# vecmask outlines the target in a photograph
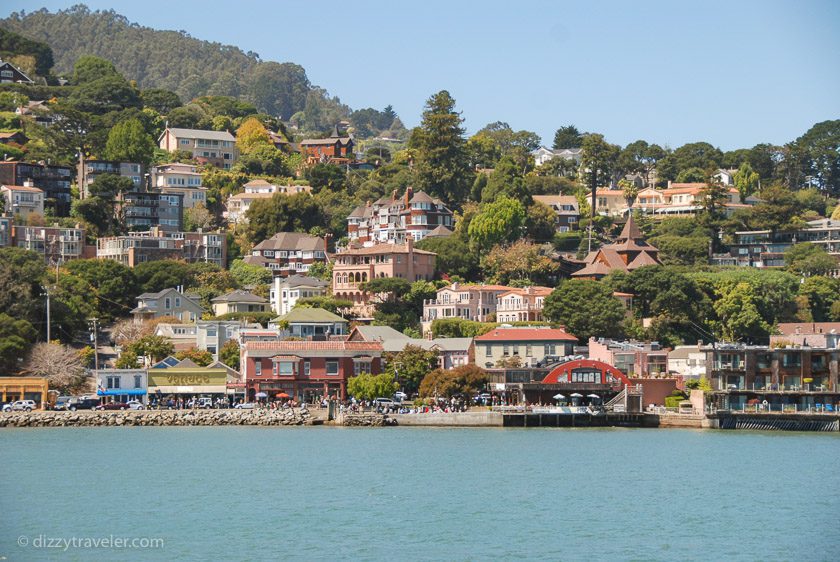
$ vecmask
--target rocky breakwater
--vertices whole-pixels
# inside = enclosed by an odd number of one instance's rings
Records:
[[[133,411],[55,412],[50,411],[16,412],[0,414],[0,427],[91,427],[114,426],[206,426],[229,425],[282,426],[308,425],[313,423],[313,418],[307,410],[271,410],[263,409],[247,410],[223,409],[219,410],[155,410]]]

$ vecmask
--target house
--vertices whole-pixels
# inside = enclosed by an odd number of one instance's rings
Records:
[[[194,348],[211,353],[214,357],[218,357],[218,353],[222,346],[229,340],[239,340],[242,333],[262,329],[259,323],[246,323],[236,320],[198,320],[193,323],[159,323],[155,328],[155,335],[164,337],[172,343],[176,352]],[[276,331],[271,331],[276,340],[278,336]]]
[[[549,149],[541,145],[539,148],[531,152],[531,154],[534,158],[535,162],[535,166],[539,167],[545,163],[556,158],[574,161],[578,166],[580,164],[582,157],[582,148]]]
[[[354,142],[349,136],[342,136],[339,131],[337,124],[329,137],[321,139],[304,139],[299,144],[301,152],[306,162],[310,164],[322,162],[337,164],[343,164],[348,163],[353,152]]]
[[[146,369],[100,369],[95,372],[97,387],[97,396],[101,398],[103,402],[125,403],[129,401],[136,400],[144,404],[148,404],[147,393],[148,378]]]
[[[13,221],[13,217],[4,216],[0,215],[0,248],[7,247],[12,244]]]
[[[622,190],[600,189],[596,189],[596,203],[595,207],[596,213],[605,216],[617,217],[625,215],[628,209],[627,200]],[[587,193],[587,201],[591,201],[591,193]]]
[[[431,331],[431,324],[435,319],[458,318],[483,322],[488,322],[495,319],[497,300],[499,296],[512,290],[512,287],[501,285],[488,285],[462,284],[457,282],[448,286],[438,289],[435,299],[425,300],[423,304],[423,315],[421,319],[424,333]]]
[[[156,293],[144,293],[136,297],[137,307],[131,311],[137,322],[149,319],[164,317],[172,317],[177,318],[183,322],[192,322],[201,317],[204,311],[197,297],[186,295],[173,288],[168,288]]]
[[[778,323],[777,328],[779,333],[770,336],[770,346],[795,346],[834,349],[840,348],[840,322],[796,322],[794,323]]]
[[[656,375],[664,375],[668,373],[668,364],[669,350],[660,346],[658,342],[617,341],[603,338],[590,338],[588,343],[589,359],[601,361],[615,367],[623,373],[631,377],[646,377]]]
[[[294,195],[302,193],[311,194],[311,185],[282,185],[272,184],[262,179],[250,180],[243,186],[244,192],[230,196],[226,203],[226,211],[222,214],[229,222],[235,224],[247,222],[247,212],[255,201],[267,199],[271,199],[275,194]]]
[[[377,342],[349,341],[288,341],[248,342],[241,347],[241,370],[244,375],[248,400],[255,400],[258,395],[274,397],[282,393],[300,402],[310,402],[331,396],[345,401],[347,397],[347,380],[362,373],[379,374],[382,370],[382,345]]]
[[[739,169],[718,169],[716,173],[712,176],[720,183],[725,186],[734,186],[735,183],[734,178]]]
[[[0,83],[6,84],[7,83],[11,83],[34,84],[34,81],[30,78],[18,68],[7,61],[0,60]]]
[[[542,311],[545,298],[554,290],[548,287],[533,287],[513,288],[497,297],[496,312],[496,322],[511,322],[542,321]]]
[[[215,131],[175,128],[167,127],[160,136],[158,140],[160,148],[169,152],[182,151],[189,152],[199,164],[209,164],[227,170],[238,160],[238,150],[236,146],[235,138],[229,131]]]
[[[359,341],[380,342],[385,353],[398,353],[402,351],[408,346],[416,346],[428,351],[434,351],[438,356],[438,367],[447,370],[474,362],[474,351],[473,338],[436,338],[432,339],[412,338],[388,326],[377,326],[359,325],[354,327],[349,336],[347,341]],[[399,374],[399,366],[397,366],[397,374]]]
[[[75,228],[19,226],[12,226],[12,245],[39,253],[44,257],[45,261],[51,264],[60,264],[72,259],[95,257],[95,247],[85,245],[85,230],[77,225]]]
[[[214,316],[221,316],[225,314],[238,313],[257,313],[266,312],[268,308],[268,301],[262,297],[243,290],[235,290],[211,300]]]
[[[270,291],[270,297],[271,309],[280,316],[286,314],[294,308],[299,299],[303,298],[320,297],[326,296],[329,288],[329,282],[317,278],[295,274],[287,277],[275,276]]]
[[[347,334],[349,322],[343,318],[325,309],[306,307],[296,307],[287,313],[272,320],[269,324],[269,328],[279,328],[281,332],[293,337],[305,338],[310,337],[318,339],[328,338],[334,336]]]
[[[258,265],[271,270],[274,275],[285,277],[297,273],[306,273],[312,264],[327,262],[326,241],[322,238],[303,233],[293,232],[281,232],[255,245],[250,255],[245,257],[243,261],[252,265]]]
[[[475,361],[477,365],[488,368],[493,367],[500,363],[517,362],[524,366],[535,366],[559,357],[571,355],[578,340],[576,337],[562,329],[542,327],[510,328],[503,328],[499,327],[474,338],[475,346]]]
[[[195,323],[174,323],[160,322],[155,327],[154,335],[166,338],[172,343],[175,352],[185,351],[194,348],[198,348],[197,337],[197,327]]]
[[[642,233],[630,214],[621,233],[615,243],[605,245],[589,253],[584,260],[585,267],[573,273],[573,278],[600,279],[614,271],[628,272],[644,266],[661,264],[658,257],[659,250],[645,241]]]
[[[223,268],[227,265],[227,236],[220,232],[170,232],[156,227],[146,231],[136,231],[126,235],[111,237],[102,237],[97,240],[96,257],[100,259],[112,259],[132,268],[143,262],[167,259],[183,260],[189,263],[203,262],[216,264]]]
[[[197,166],[191,164],[177,163],[170,163],[153,167],[151,171],[151,181],[154,189],[165,195],[181,195],[184,209],[190,209],[199,204],[207,206],[207,188],[202,185],[202,175],[198,170]]]
[[[126,226],[130,230],[143,230],[157,227],[165,231],[180,231],[183,227],[183,214],[184,208],[183,195],[174,193],[168,194],[140,191],[123,193],[119,200],[118,205],[119,211],[123,214]]]
[[[668,372],[681,377],[685,380],[690,379],[698,379],[704,376],[706,371],[706,355],[699,345],[679,345],[670,350],[668,354]]]
[[[0,132],[0,144],[11,144],[24,145],[29,140],[27,136],[21,131],[9,131],[5,132]]]
[[[80,198],[84,199],[90,196],[89,189],[91,184],[100,176],[106,174],[115,175],[127,178],[131,180],[135,190],[145,190],[148,186],[144,185],[143,167],[138,163],[123,162],[91,159],[85,159],[83,153],[78,160],[76,182],[79,188]]]
[[[555,213],[555,229],[559,232],[567,232],[573,230],[577,230],[580,217],[579,204],[576,197],[572,196],[556,195],[533,195],[534,202],[541,203],[551,208]]]
[[[416,242],[423,239],[427,234],[440,227],[448,228],[454,226],[453,214],[441,200],[431,197],[422,191],[416,192],[409,186],[402,197],[398,197],[395,190],[390,197],[382,197],[373,204],[357,207],[348,217],[348,236],[351,242],[369,246],[381,243],[404,244],[406,239],[410,237]]]
[[[338,298],[349,300],[360,307],[371,305],[374,296],[363,290],[360,285],[375,278],[395,277],[402,278],[410,282],[421,280],[430,280],[434,278],[436,253],[414,249],[413,238],[407,237],[405,245],[389,244],[379,244],[371,247],[353,248],[346,249],[334,255],[332,294]]]
[[[72,168],[65,166],[59,166],[42,163],[35,163],[11,161],[0,162],[0,184],[12,186],[26,186],[40,188],[43,192],[43,204],[45,209],[50,209],[55,216],[62,217],[69,215],[71,203],[71,190]]]
[[[5,210],[13,215],[18,216],[25,220],[32,215],[44,216],[44,192],[40,189],[33,186],[31,182],[27,182],[28,185],[15,185],[3,184],[0,188],[0,192],[5,200]]]
[[[631,209],[659,218],[678,216],[693,216],[703,209],[706,196],[705,191],[708,186],[704,183],[675,183],[669,182],[669,188],[662,190],[650,188],[642,190],[638,193]],[[727,200],[723,203],[726,215],[731,216],[736,210],[750,207],[758,201],[756,197],[750,197],[745,201],[741,201],[739,191],[733,187],[728,187],[727,192]]]
[[[53,113],[46,100],[42,100],[34,101],[30,100],[26,105],[17,107],[14,114],[21,116],[25,116],[33,120],[36,124],[49,127],[60,117]]]

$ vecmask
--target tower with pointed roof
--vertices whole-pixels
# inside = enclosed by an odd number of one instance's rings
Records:
[[[576,278],[593,279],[600,279],[615,270],[628,272],[647,265],[661,265],[658,255],[660,250],[646,241],[642,232],[631,215],[630,215],[616,242],[601,247],[589,253],[584,260],[585,267],[571,275]]]

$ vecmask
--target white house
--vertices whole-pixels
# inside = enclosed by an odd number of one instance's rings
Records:
[[[304,298],[327,296],[329,282],[313,277],[295,274],[288,277],[275,276],[270,291],[270,301],[272,310],[279,315],[285,315],[295,307],[299,299]]]

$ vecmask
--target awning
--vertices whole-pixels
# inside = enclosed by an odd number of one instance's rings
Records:
[[[139,396],[146,395],[147,391],[144,389],[109,389],[105,390],[97,390],[97,395],[102,396]]]

